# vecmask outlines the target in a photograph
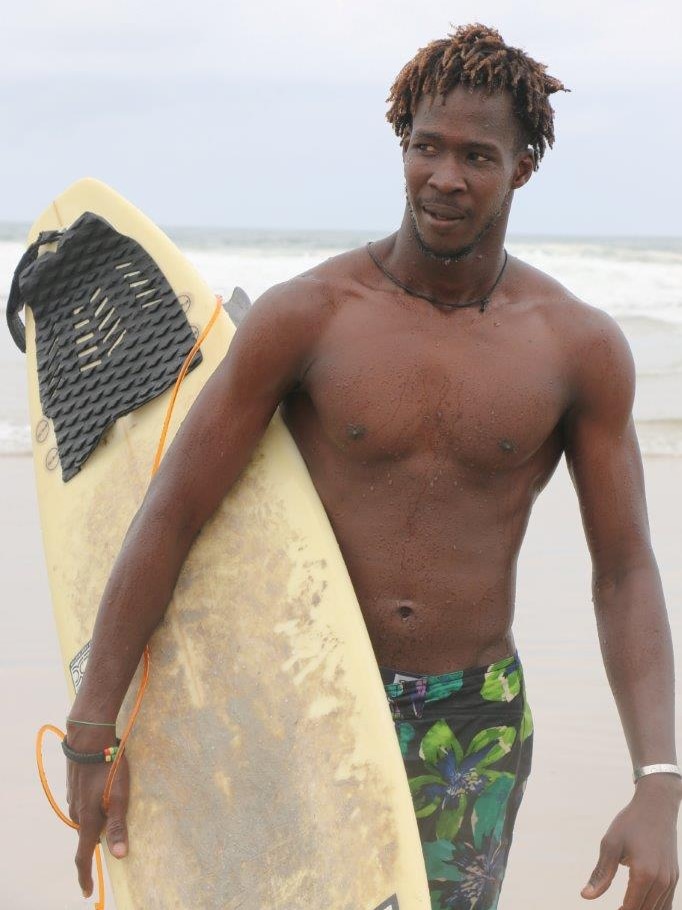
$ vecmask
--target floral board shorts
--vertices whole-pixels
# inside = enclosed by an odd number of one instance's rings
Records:
[[[432,910],[496,910],[516,818],[531,767],[533,720],[526,698],[522,667],[517,653],[492,664],[438,675],[424,676],[384,667],[380,668],[410,786],[425,861]]]

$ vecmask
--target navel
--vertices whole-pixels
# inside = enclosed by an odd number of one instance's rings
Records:
[[[409,618],[414,612],[413,606],[412,606],[410,601],[406,601],[398,601],[398,612],[402,619],[405,620]]]

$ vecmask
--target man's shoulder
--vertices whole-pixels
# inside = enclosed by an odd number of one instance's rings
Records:
[[[357,288],[359,283],[364,283],[365,276],[371,264],[365,247],[359,247],[335,255],[321,262],[300,276],[301,279],[308,279],[316,283],[320,289],[320,293],[324,292],[331,298],[338,299]]]
[[[277,386],[276,391],[283,396],[301,383],[315,357],[320,340],[324,337],[338,307],[338,281],[326,268],[317,267],[272,286],[260,295],[238,321],[236,332],[225,361],[228,371],[232,364],[245,364],[244,373],[257,373],[266,369]]]
[[[560,350],[564,377],[570,390],[568,411],[577,406],[599,409],[600,401],[607,409],[626,410],[631,407],[635,381],[635,368],[631,349],[624,333],[615,318],[598,306],[580,298],[554,278],[524,263],[524,270],[527,286],[543,315],[546,325]]]
[[[338,254],[325,260],[306,271],[268,289],[256,302],[259,306],[270,305],[301,311],[307,311],[310,316],[315,312],[330,313],[346,294],[352,293],[361,277],[366,255],[363,247]]]
[[[560,333],[566,344],[586,345],[606,340],[614,341],[625,338],[616,320],[602,308],[581,298],[555,278],[528,263],[517,260],[519,264],[519,299],[530,298],[541,310],[551,328]]]

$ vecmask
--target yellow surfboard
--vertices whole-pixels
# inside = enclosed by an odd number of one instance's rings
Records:
[[[363,618],[333,533],[302,459],[279,415],[275,415],[250,464],[198,538],[186,561],[165,618],[151,641],[152,667],[149,688],[127,750],[131,764],[130,853],[124,861],[106,858],[119,910],[428,910],[430,903],[416,821],[397,740]],[[46,558],[66,680],[73,694],[83,672],[96,611],[112,564],[129,524],[143,498],[170,393],[170,375],[214,310],[214,294],[165,234],[123,198],[98,181],[85,178],[54,200],[34,225],[29,236],[72,228],[71,233],[47,234],[31,269],[43,268],[41,280],[25,283],[26,348],[35,469]],[[202,347],[202,359],[186,377],[174,411],[171,436],[228,347],[235,328],[224,311]],[[79,262],[84,274],[73,285],[61,263]],[[69,260],[69,243],[86,231],[85,247]],[[117,377],[119,360],[129,372]]]

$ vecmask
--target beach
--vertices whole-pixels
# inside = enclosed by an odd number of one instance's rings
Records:
[[[499,910],[570,910],[584,904],[579,894],[597,861],[600,838],[633,793],[630,759],[600,656],[591,598],[590,563],[576,496],[563,461],[535,505],[519,560],[514,631],[535,723],[533,769],[519,814]],[[2,533],[4,608],[0,614],[0,635],[9,646],[0,661],[7,740],[0,754],[6,820],[0,897],[2,906],[18,910],[83,907],[73,863],[75,836],[53,814],[41,790],[33,756],[35,731],[45,721],[62,726],[68,707],[66,682],[61,670],[41,542],[26,412],[22,357],[3,332],[0,342],[0,506],[3,516]],[[598,288],[591,299],[614,314],[629,337],[637,365],[638,387],[635,414],[642,447],[652,540],[663,581],[677,659],[682,659],[682,564],[680,560],[682,468],[682,303],[679,292],[682,263],[680,244],[628,247],[584,242],[569,244],[524,241],[524,254],[584,294],[582,287]],[[214,288],[229,295],[231,284],[240,283],[253,297],[270,285],[343,247],[338,237],[314,246],[307,237],[270,239],[259,246],[254,238],[220,246],[214,238],[200,244],[196,234],[183,241]],[[47,770],[59,801],[64,805],[64,760],[56,742],[46,741]],[[21,248],[19,239],[10,232],[0,240],[1,297],[8,292],[10,263]],[[621,869],[611,890],[594,905],[616,909],[623,900],[627,870]],[[109,893],[108,910],[115,906]]]

